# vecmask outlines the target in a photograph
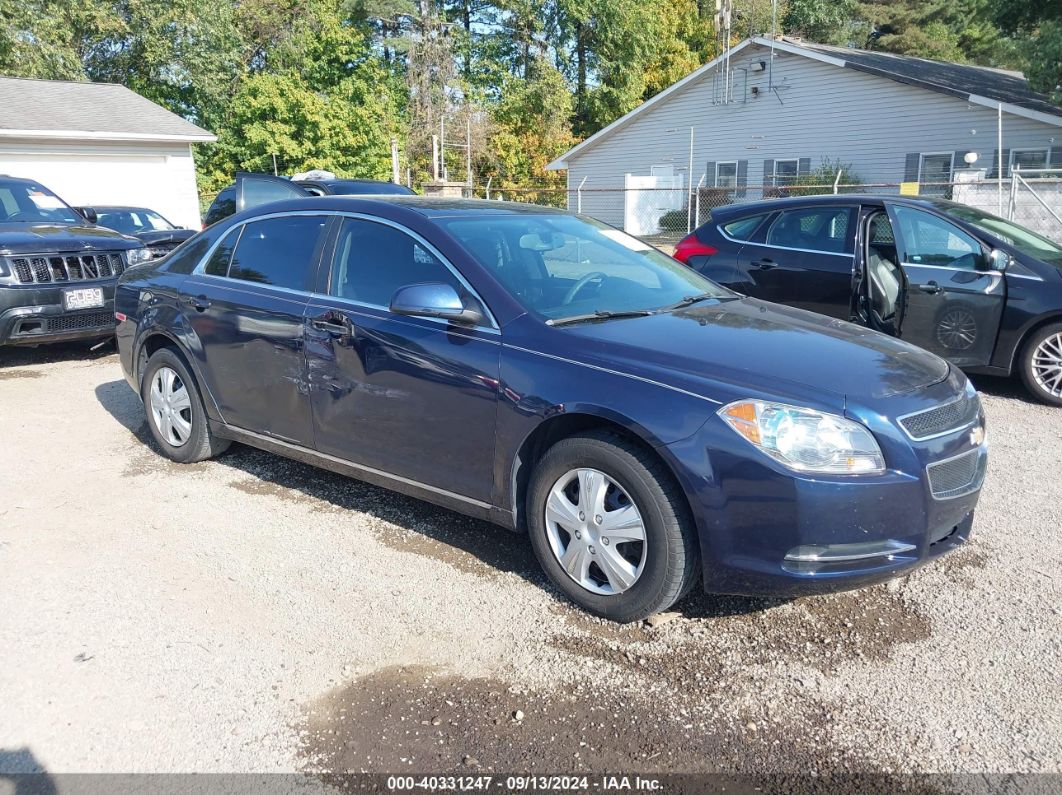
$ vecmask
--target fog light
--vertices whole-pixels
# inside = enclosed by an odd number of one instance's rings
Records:
[[[803,545],[795,547],[786,554],[782,568],[793,573],[812,574],[835,565],[885,558],[885,562],[890,561],[895,557],[916,549],[916,545],[889,539],[881,541],[817,545]]]

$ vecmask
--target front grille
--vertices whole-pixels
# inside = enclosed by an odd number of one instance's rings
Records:
[[[987,465],[987,458],[979,447],[964,454],[928,466],[927,471],[931,492],[936,499],[949,499],[965,495],[977,490],[981,486]]]
[[[923,440],[955,431],[971,425],[978,418],[980,410],[980,402],[977,394],[965,395],[954,401],[926,410],[900,418],[899,422],[907,434],[914,440]]]
[[[63,253],[30,257],[9,257],[11,269],[20,283],[31,284],[62,283],[112,278],[121,274],[125,268],[125,261],[122,253],[64,254]]]
[[[93,312],[84,314],[65,315],[48,318],[47,327],[48,332],[57,332],[92,328],[110,325],[114,322],[114,316],[112,312]]]

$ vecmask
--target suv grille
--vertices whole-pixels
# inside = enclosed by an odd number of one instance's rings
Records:
[[[125,270],[125,261],[121,253],[94,253],[92,254],[59,254],[30,257],[10,257],[8,261],[19,282],[25,284],[57,283],[103,279],[119,276]]]
[[[978,448],[953,458],[929,465],[927,471],[931,492],[936,499],[949,499],[965,495],[980,488],[987,467],[987,456],[982,454],[982,450]]]
[[[933,408],[900,418],[900,424],[908,435],[915,440],[921,440],[945,434],[967,427],[978,418],[980,411],[979,397],[975,394],[969,396],[965,395],[954,401]]]

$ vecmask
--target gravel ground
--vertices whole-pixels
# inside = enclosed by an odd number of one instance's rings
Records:
[[[346,771],[476,772],[721,772],[762,774],[1062,772],[1062,537],[1062,412],[1028,402],[1016,384],[981,378],[993,456],[970,545],[910,577],[859,592],[782,602],[693,595],[655,625],[618,627],[586,616],[563,603],[540,576],[525,538],[361,483],[239,446],[212,463],[172,465],[148,446],[143,409],[122,378],[115,355],[67,346],[33,351],[0,350],[0,432],[6,465],[0,471],[0,774],[38,769],[53,772],[308,772],[325,782]]]

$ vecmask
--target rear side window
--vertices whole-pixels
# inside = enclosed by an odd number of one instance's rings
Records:
[[[744,242],[750,239],[766,217],[765,213],[736,220],[722,225],[722,229],[726,235],[736,240]]]
[[[211,255],[204,269],[206,274],[218,276],[226,276],[227,274],[233,251],[238,241],[243,227],[239,225],[230,229],[221,242]]]
[[[439,282],[449,284],[461,295],[466,290],[449,268],[411,236],[391,226],[361,219],[345,219],[337,243],[330,287],[330,294],[377,307],[388,307],[397,289],[408,285],[427,282]]]
[[[305,291],[319,240],[327,221],[327,216],[285,216],[246,223],[232,256],[229,272],[229,278]]]
[[[169,257],[165,268],[167,272],[178,274],[190,274],[217,239],[217,235],[208,232],[201,234],[178,247]]]
[[[204,225],[209,226],[225,218],[234,214],[236,210],[236,195],[234,186],[222,190],[217,196],[209,208],[204,219]]]
[[[852,253],[852,235],[849,234],[854,208],[848,207],[818,207],[793,210],[782,212],[772,225],[766,240],[767,245],[833,253]]]

